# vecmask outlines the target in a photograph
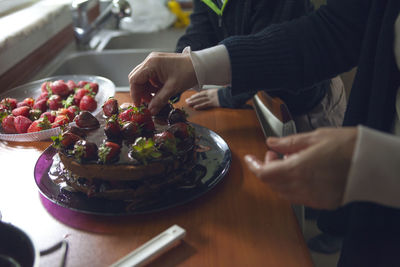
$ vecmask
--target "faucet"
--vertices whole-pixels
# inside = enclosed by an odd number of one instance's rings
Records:
[[[89,23],[88,16],[89,6],[89,2],[94,0],[72,0],[72,10],[74,26],[74,33],[77,43],[78,49],[86,49],[90,47],[90,42],[92,38],[101,28],[107,21],[113,17],[117,19],[117,23],[116,28],[118,29],[120,19],[131,15],[131,7],[127,0],[111,0],[107,6],[100,11],[100,15],[91,23]]]

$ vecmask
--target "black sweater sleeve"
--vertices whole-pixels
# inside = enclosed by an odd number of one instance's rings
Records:
[[[186,31],[184,35],[178,40],[176,48],[176,52],[182,52],[186,46],[190,46],[193,51],[199,50],[213,46],[219,43],[213,27],[209,19],[208,9],[209,9],[206,5],[199,0],[194,0],[194,6],[193,11],[190,17],[191,22]]]
[[[227,47],[231,63],[232,77],[232,95],[243,92],[247,88],[260,88],[268,90],[276,88],[292,91],[300,90],[317,82],[331,78],[352,68],[357,64],[371,0],[328,0],[327,5],[322,7],[317,11],[307,16],[283,24],[273,25],[254,35],[244,36],[236,36],[225,39],[221,43]]]
[[[218,98],[220,106],[226,108],[239,108],[244,106],[248,100],[254,96],[254,93],[250,92],[243,92],[239,94],[232,96],[231,89],[230,85],[226,87],[223,87],[218,89],[217,94],[218,92]]]

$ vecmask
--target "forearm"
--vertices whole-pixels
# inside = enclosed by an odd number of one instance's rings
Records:
[[[400,141],[400,137],[384,133],[364,127],[358,127],[358,136],[343,200],[343,204],[356,201],[366,201],[394,207],[400,208]]]

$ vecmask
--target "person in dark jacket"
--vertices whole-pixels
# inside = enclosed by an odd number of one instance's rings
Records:
[[[254,35],[229,37],[213,48],[184,54],[152,54],[129,74],[133,102],[138,103],[143,95],[149,95],[151,91],[156,93],[149,105],[151,112],[156,113],[172,95],[210,80],[217,84],[231,83],[233,95],[250,88],[272,88],[278,84],[289,90],[298,90],[298,84],[306,86],[349,70],[354,67],[358,67],[345,116],[343,129],[328,128],[282,138],[267,138],[268,149],[263,162],[250,155],[245,157],[248,166],[257,176],[290,201],[324,209],[332,209],[342,206],[347,209],[345,237],[338,266],[400,266],[400,227],[400,136],[400,0],[328,0],[327,4],[311,15],[287,23],[271,26]],[[157,79],[162,86],[155,88],[149,84],[149,79]],[[214,80],[213,71],[227,75]],[[195,75],[205,70],[204,81]],[[282,159],[276,153],[288,155]]]
[[[309,0],[225,0],[193,0],[194,8],[191,17],[191,23],[183,36],[178,40],[176,52],[182,52],[185,47],[189,46],[194,51],[214,46],[224,39],[231,36],[255,34],[269,25],[291,20],[300,17],[313,11],[313,7]],[[322,126],[341,126],[346,106],[346,95],[341,78],[337,77],[331,80],[329,79],[315,84],[300,92],[295,93],[277,89],[269,92],[270,95],[280,97],[288,107],[294,119],[298,132],[309,131]],[[188,105],[196,109],[201,109],[213,107],[238,108],[244,107],[247,101],[253,96],[255,92],[243,92],[232,96],[231,87],[228,85],[220,88],[213,88],[196,93],[187,100]]]

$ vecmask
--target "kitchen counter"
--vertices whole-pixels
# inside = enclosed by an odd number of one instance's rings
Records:
[[[280,198],[250,172],[244,163],[243,156],[249,152],[263,158],[266,150],[264,137],[255,113],[252,109],[212,109],[204,111],[196,111],[185,106],[184,99],[192,92],[185,92],[178,105],[183,106],[189,115],[189,121],[199,124],[216,132],[228,143],[232,153],[232,162],[230,170],[221,182],[208,193],[186,204],[160,212],[143,215],[117,216],[97,216],[78,213],[61,222],[51,215],[43,205],[33,175],[35,164],[42,152],[51,144],[50,141],[22,143],[0,141],[0,209],[4,221],[9,222],[21,228],[30,234],[39,249],[45,249],[63,238],[69,242],[69,251],[67,259],[67,266],[108,266],[174,224],[178,224],[188,232],[181,244],[156,259],[149,266],[313,266],[311,258],[290,203]],[[60,260],[60,253],[42,257],[40,266],[57,266]],[[117,93],[116,97],[120,103],[131,101],[128,93]]]

